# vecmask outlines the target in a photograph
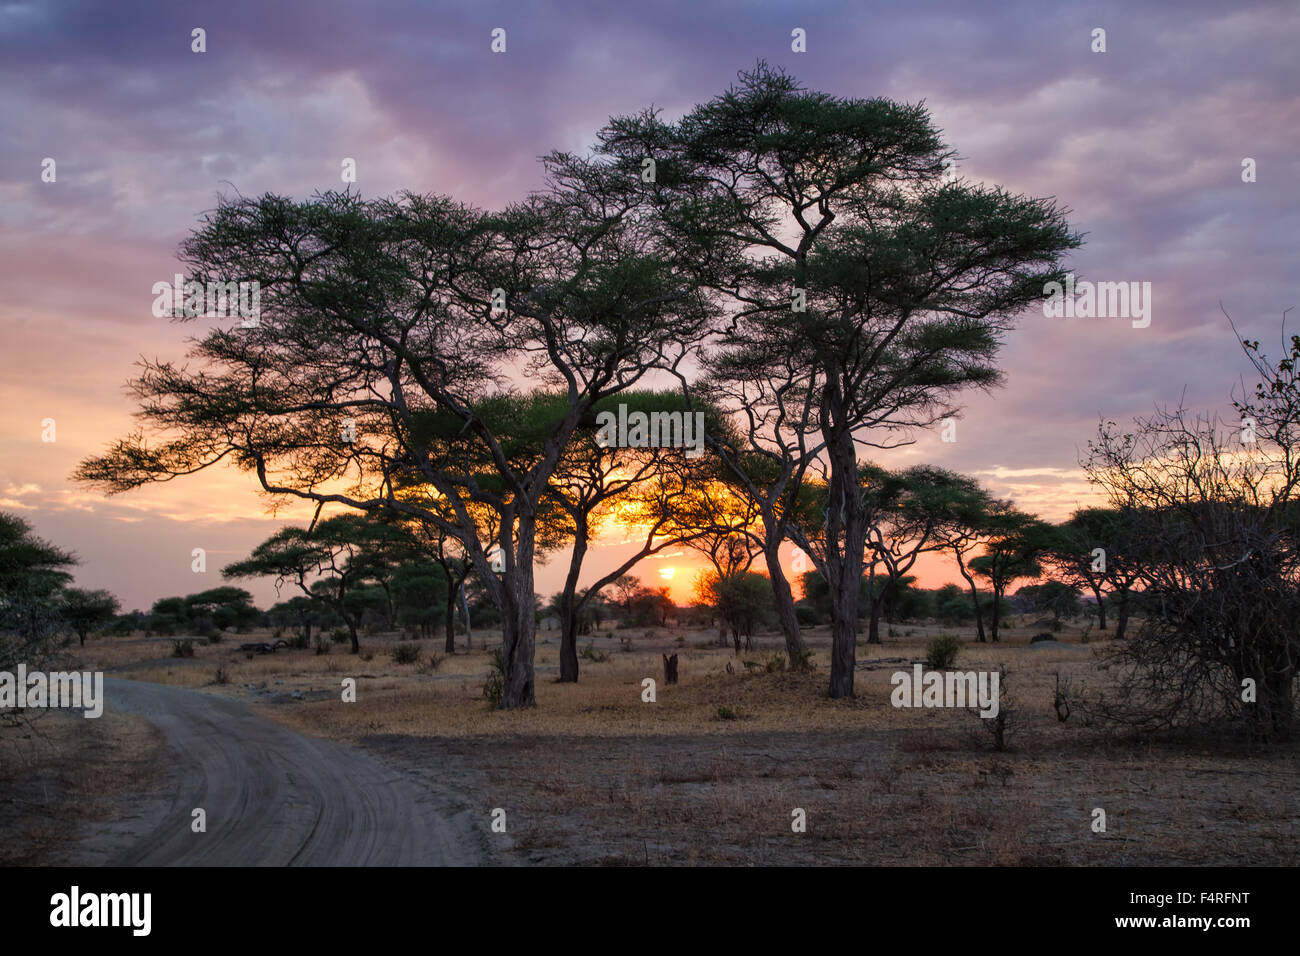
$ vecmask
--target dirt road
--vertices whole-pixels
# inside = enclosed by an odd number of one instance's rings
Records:
[[[318,865],[347,866],[470,865],[486,861],[482,822],[463,808],[454,813],[448,793],[433,792],[357,750],[297,733],[254,715],[243,703],[193,691],[144,682],[108,679],[105,683],[106,709],[139,714],[157,726],[169,745],[174,765],[164,769],[171,788],[121,820],[97,826],[95,834],[81,843],[75,862],[117,865],[254,866]],[[195,808],[206,811],[206,832],[192,832]]]

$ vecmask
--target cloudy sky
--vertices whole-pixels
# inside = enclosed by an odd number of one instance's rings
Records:
[[[1153,315],[1146,329],[1125,318],[1053,319],[1030,312],[1004,347],[1005,388],[970,400],[952,444],[931,435],[888,461],[934,462],[979,476],[991,489],[1051,518],[1061,518],[1090,495],[1077,461],[1100,416],[1123,421],[1168,400],[1221,408],[1245,367],[1219,302],[1246,333],[1278,348],[1282,312],[1300,302],[1294,259],[1299,231],[1300,7],[1293,3],[1045,3],[687,2],[626,3],[356,2],[0,2],[0,440],[0,509],[21,513],[45,537],[80,554],[79,585],[111,588],[130,607],[220,584],[219,570],[295,515],[270,516],[248,475],[214,472],[108,499],[68,481],[76,462],[132,428],[132,400],[124,386],[138,357],[183,358],[189,329],[151,316],[152,284],[172,277],[178,243],[220,193],[296,195],[340,186],[341,161],[354,157],[361,193],[436,192],[491,208],[540,186],[538,155],[554,148],[584,150],[607,117],[655,105],[672,118],[718,93],[761,57],[829,94],[926,102],[969,177],[1033,195],[1058,197],[1087,241],[1068,263],[1081,280],[1151,282]],[[208,574],[191,573],[191,550],[207,550]],[[539,591],[558,589],[561,570],[540,571]],[[591,560],[598,567],[623,550],[611,540]],[[206,31],[206,53],[191,51],[193,29]],[[806,52],[791,51],[794,29],[806,30]],[[495,28],[505,29],[505,53],[490,50]],[[1245,158],[1255,160],[1256,182],[1242,182]],[[274,597],[268,583],[252,586],[263,605]],[[46,158],[55,160],[55,182],[41,180]],[[1097,28],[1105,29],[1105,52],[1092,52]],[[948,572],[934,567],[925,583],[940,583]]]

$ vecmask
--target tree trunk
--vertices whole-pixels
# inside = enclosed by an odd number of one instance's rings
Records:
[[[449,577],[448,581],[447,598],[444,616],[445,638],[445,653],[451,655],[455,654],[455,622],[454,624],[456,595],[457,588]]]
[[[1099,630],[1105,631],[1107,627],[1106,620],[1105,607],[1102,595],[1098,587],[1092,586],[1092,590],[1097,602],[1099,625]]]
[[[577,583],[588,544],[585,516],[575,514],[575,535],[569,568],[561,595],[560,610],[561,625],[560,672],[559,683],[577,683],[579,676],[579,660],[576,646],[578,626],[576,600]]]
[[[879,596],[876,596],[874,586],[875,570],[873,565],[869,583],[869,632],[868,643],[877,645],[881,644],[879,625],[883,615],[883,610],[887,600],[892,598],[894,585],[892,574],[888,579]]]
[[[977,643],[987,643],[984,626],[982,610],[977,587],[973,577],[967,572],[963,556],[958,552],[957,558],[960,572],[968,584],[972,597],[974,614],[977,627]]]
[[[1115,636],[1115,640],[1123,640],[1125,636],[1128,620],[1129,607],[1128,592],[1127,588],[1120,589],[1119,594],[1116,629]]]
[[[359,654],[359,640],[356,626],[349,617],[345,617],[345,622],[349,631],[351,646],[351,654]]]
[[[991,627],[990,634],[992,642],[1000,642],[999,634],[1000,612],[1002,601],[1002,592],[996,589],[994,591],[994,601],[991,618]]]
[[[827,450],[831,463],[827,521],[827,565],[832,605],[832,639],[829,696],[836,699],[853,696],[859,600],[866,544],[866,527],[858,481],[856,450],[851,434],[844,432],[828,437]]]
[[[467,650],[472,650],[472,634],[470,617],[465,588],[465,579],[462,578],[459,588],[460,601],[463,619],[465,623],[467,638]]]
[[[765,535],[765,557],[776,608],[785,642],[788,656],[792,664],[804,657],[805,649],[791,588],[780,564],[779,549],[781,542],[779,535]]]
[[[534,586],[535,515],[524,513],[517,517],[517,544],[514,561],[508,565],[501,589],[503,600],[503,664],[504,688],[501,703],[502,710],[535,706],[535,672],[534,668],[536,629]],[[503,539],[509,541],[508,530],[503,532]]]
[[[829,694],[832,698],[854,697],[854,675],[856,652],[856,597],[847,599],[840,607],[832,606],[832,633],[831,672]]]
[[[575,613],[562,615],[561,622],[560,670],[559,683],[577,683],[579,675],[579,659],[576,646],[577,642],[577,621]]]

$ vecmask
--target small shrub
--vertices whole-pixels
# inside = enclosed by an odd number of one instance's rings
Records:
[[[221,685],[230,684],[229,675],[226,666],[223,664],[217,667],[214,678],[214,683]]]
[[[1061,676],[1058,671],[1055,676],[1056,685],[1053,705],[1059,722],[1067,722],[1071,712],[1071,701],[1077,697],[1068,676],[1063,687],[1061,680]]]
[[[190,638],[182,640],[174,640],[171,657],[182,658],[192,658],[194,655],[193,642]]]
[[[317,656],[327,655],[330,653],[332,645],[322,637],[318,637],[315,644],[315,652]]]
[[[749,660],[742,661],[742,666],[748,671],[754,671],[764,667],[760,662]]]
[[[442,663],[445,659],[445,655],[432,652],[426,660],[418,667],[418,672],[426,674],[437,671]]]
[[[367,652],[360,655],[362,660],[366,662],[372,661],[374,657],[374,652]]]
[[[609,657],[608,652],[596,650],[591,643],[580,652],[580,658],[589,660],[599,663],[608,661]]]
[[[941,670],[949,668],[955,664],[962,645],[959,640],[949,635],[940,635],[929,642],[927,646],[926,666],[932,670]]]
[[[789,663],[790,670],[810,672],[816,669],[816,666],[812,659],[814,652],[808,648],[803,650],[794,652],[791,656]]]
[[[416,663],[421,654],[421,648],[413,644],[399,643],[394,648],[392,654],[392,659],[395,664],[401,665],[412,664]]]
[[[1041,632],[1040,633],[1033,635],[1030,640],[1030,644],[1045,641],[1053,641],[1057,638],[1051,632]]]
[[[716,711],[717,717],[721,720],[733,720],[738,719],[738,715],[736,711],[729,707],[725,706],[719,706]]]
[[[777,673],[786,671],[787,667],[787,660],[784,654],[777,652],[768,660],[765,666],[768,673]]]
[[[482,690],[483,695],[494,709],[499,708],[504,694],[504,663],[501,649],[495,649],[492,656],[491,669],[485,680]]]
[[[293,649],[308,649],[311,645],[305,632],[300,632],[288,640],[288,646]],[[321,640],[318,638],[318,645]]]
[[[345,627],[339,627],[332,630],[330,634],[330,638],[333,643],[341,644],[349,641],[350,637],[349,632]]]
[[[1014,697],[1009,693],[1006,668],[1003,664],[999,669],[999,709],[997,715],[991,718],[977,717],[984,725],[993,738],[993,747],[996,752],[1005,752],[1007,748],[1007,740],[1019,726],[1018,711]]]
[[[214,628],[203,635],[209,645],[214,645],[220,643],[223,636],[220,630]]]

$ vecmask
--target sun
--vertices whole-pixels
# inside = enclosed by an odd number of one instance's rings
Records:
[[[675,575],[676,569],[672,567],[663,567],[659,569],[659,574],[662,579],[666,581],[671,581]]]

